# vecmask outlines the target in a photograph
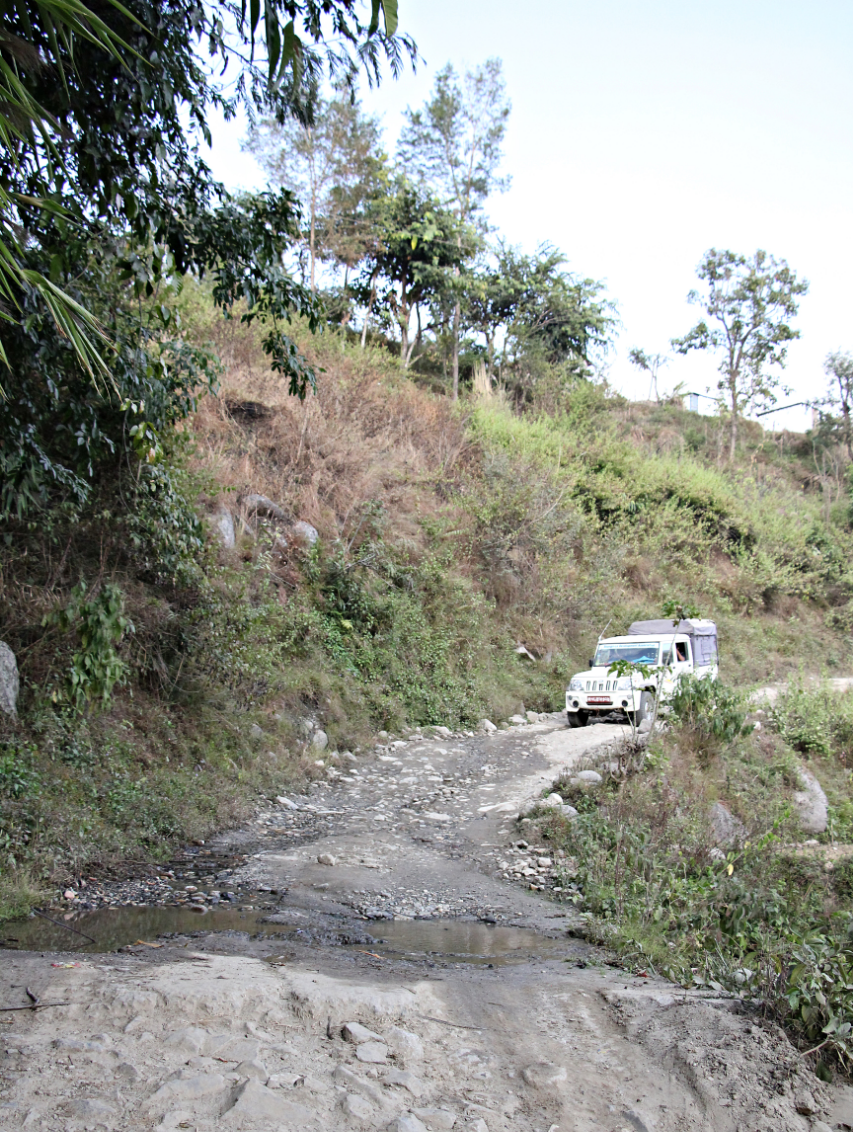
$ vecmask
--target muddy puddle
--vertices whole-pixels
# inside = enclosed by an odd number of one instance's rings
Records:
[[[188,908],[162,907],[126,907],[102,909],[59,919],[54,923],[37,916],[4,925],[0,932],[0,948],[24,951],[102,953],[177,936],[208,937],[217,933],[229,933],[232,952],[235,932],[250,940],[308,942],[305,922],[299,923],[266,922],[264,914],[217,908],[200,915]],[[566,954],[570,948],[567,939],[552,939],[527,929],[464,921],[417,920],[409,921],[385,921],[363,933],[363,942],[345,945],[343,949],[386,957],[498,965]]]
[[[552,958],[568,952],[567,940],[548,938],[528,929],[487,925],[479,922],[457,921],[386,921],[376,932],[376,953],[411,958],[439,958],[453,961],[497,965],[547,957]]]

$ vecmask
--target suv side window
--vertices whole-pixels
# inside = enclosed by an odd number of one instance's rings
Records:
[[[675,656],[674,658],[676,663],[690,663],[690,649],[689,642],[685,641],[677,641],[674,646]]]

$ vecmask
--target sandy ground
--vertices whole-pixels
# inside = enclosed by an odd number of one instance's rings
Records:
[[[385,1129],[402,1132],[456,1128],[488,1132],[819,1132],[853,1123],[849,1093],[820,1085],[777,1027],[764,1024],[736,1001],[684,993],[661,981],[630,976],[569,935],[576,921],[571,907],[547,897],[555,882],[551,865],[535,861],[520,875],[517,816],[567,766],[600,761],[621,730],[607,724],[570,732],[558,716],[507,733],[409,742],[343,765],[336,778],[259,816],[257,827],[220,838],[222,854],[253,839],[256,852],[229,881],[275,892],[274,922],[306,924],[300,942],[263,948],[233,934],[171,941],[166,947],[97,957],[10,952],[2,954],[2,1003],[27,1003],[27,988],[42,1001],[66,1005],[0,1015],[0,1127],[57,1130],[216,1129],[270,1130]],[[380,937],[384,924],[411,931],[449,919],[481,931],[483,923],[536,929],[552,946],[490,965],[456,962],[442,954],[400,954],[340,943]]]

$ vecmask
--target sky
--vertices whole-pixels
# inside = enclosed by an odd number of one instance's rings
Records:
[[[608,381],[632,399],[647,398],[650,384],[627,360],[632,346],[665,354],[671,338],[687,332],[699,313],[685,301],[704,251],[715,246],[751,255],[759,247],[784,260],[811,284],[795,321],[802,338],[791,344],[783,380],[793,390],[779,404],[816,398],[825,389],[824,358],[829,351],[853,349],[853,200],[853,67],[853,4],[848,0],[719,0],[712,5],[691,0],[600,0],[594,5],[552,0],[428,0],[400,0],[400,28],[413,36],[423,57],[416,71],[362,94],[365,109],[381,116],[392,149],[406,106],[419,107],[429,96],[437,71],[449,61],[460,72],[494,56],[501,57],[512,107],[501,170],[512,178],[510,190],[489,200],[489,219],[506,239],[530,251],[546,240],[564,252],[574,273],[602,281],[619,310],[620,331],[608,359]],[[263,172],[240,147],[244,123],[215,124],[210,161],[214,172],[231,188],[262,188]],[[696,354],[675,357],[663,371],[661,386],[714,393],[717,379],[715,358]],[[763,419],[766,428],[808,429],[811,412],[795,408]]]

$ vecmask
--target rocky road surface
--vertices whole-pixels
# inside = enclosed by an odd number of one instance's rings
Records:
[[[608,724],[571,732],[558,715],[494,734],[409,737],[360,757],[324,758],[324,776],[303,796],[280,797],[249,829],[222,836],[155,880],[155,898],[199,925],[153,947],[153,939],[108,955],[7,951],[2,954],[2,1005],[62,1004],[0,1014],[0,1127],[69,1132],[164,1129],[225,1130],[387,1129],[398,1132],[450,1129],[504,1132],[814,1132],[853,1125],[852,1093],[819,1084],[777,1027],[764,1024],[739,1002],[683,992],[660,980],[630,976],[571,934],[578,923],[558,861],[529,848],[517,819],[566,766],[599,763],[622,729]],[[225,908],[253,918],[259,931],[214,930]]]

